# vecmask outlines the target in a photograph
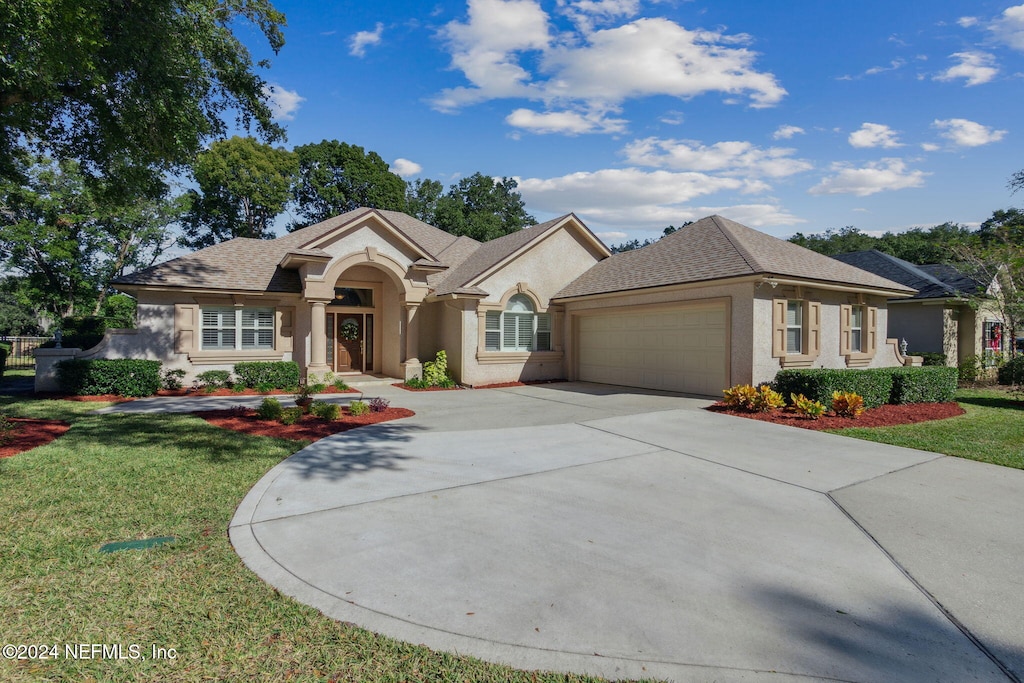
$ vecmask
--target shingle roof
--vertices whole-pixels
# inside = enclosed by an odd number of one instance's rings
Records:
[[[442,295],[467,291],[466,286],[483,273],[531,242],[542,237],[572,214],[567,215],[517,231],[479,245],[477,249],[464,258],[461,263],[437,279],[435,286],[435,294]],[[483,292],[477,288],[474,288],[477,292]]]
[[[556,299],[762,274],[910,293],[910,289],[900,284],[837,261],[794,244],[757,231],[720,216],[715,215],[700,220],[641,249],[620,253],[598,263],[555,295]]]
[[[940,264],[919,266],[877,250],[867,250],[837,255],[832,258],[916,289],[918,293],[911,299],[924,299],[953,297],[965,293],[972,293],[978,291],[979,283],[950,266]]]
[[[314,256],[326,256],[327,252],[308,246],[335,230],[376,211],[401,234],[425,253],[428,261],[437,261],[448,267],[456,265],[479,243],[469,238],[459,238],[402,213],[360,208],[271,240],[236,238],[119,278],[113,284],[179,287],[196,287],[245,291],[302,292],[302,285],[297,271],[280,268],[279,264],[287,253]]]

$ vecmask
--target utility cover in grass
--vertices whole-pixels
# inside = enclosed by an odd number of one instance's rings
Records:
[[[123,550],[142,549],[146,549],[167,543],[175,542],[175,537],[169,536],[164,537],[157,537],[130,541],[116,542],[105,544],[100,549],[100,553],[110,553]]]

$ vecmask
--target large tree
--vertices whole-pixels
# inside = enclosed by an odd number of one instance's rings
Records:
[[[406,192],[407,213],[428,224],[435,225],[437,220],[437,205],[444,192],[444,185],[439,181],[428,179],[417,179],[408,185]]]
[[[284,133],[273,121],[264,80],[256,74],[250,53],[231,31],[242,23],[253,25],[265,36],[275,53],[282,47],[284,16],[264,0],[6,0],[0,25],[0,177],[16,177],[18,170],[13,158],[26,149],[58,158],[78,158],[84,174],[118,180],[117,186],[126,190],[160,193],[162,172],[188,166],[206,141],[226,133],[225,114],[232,113],[246,128],[254,123],[262,136],[274,140]]]
[[[258,142],[254,139],[235,136],[227,140],[214,142],[209,149],[200,154],[192,171],[200,190],[190,190],[191,209],[184,222],[183,245],[199,248],[237,237],[268,239],[273,237],[273,222],[285,209],[298,169],[298,160],[295,153]]]
[[[515,179],[504,177],[498,180],[478,172],[451,186],[448,192],[437,200],[435,215],[435,226],[455,235],[464,235],[480,241],[488,241],[514,232],[535,223],[535,219],[526,212],[524,203],[517,189],[518,185]]]
[[[294,198],[297,204],[296,210],[300,217],[290,228],[294,230],[325,220],[333,216],[361,207],[400,211],[406,211],[406,184],[403,179],[389,170],[389,166],[376,152],[366,151],[361,147],[334,140],[325,140],[318,143],[304,145],[294,148],[299,160],[299,177],[294,189]]]
[[[19,297],[32,303],[37,310],[54,319],[77,315],[96,314],[102,310],[110,279],[129,270],[152,264],[168,244],[170,227],[182,214],[181,200],[143,199],[125,203],[118,201],[120,194],[112,191],[104,184],[88,183],[75,161],[54,162],[47,159],[37,159],[17,169],[24,182],[0,180],[0,262],[6,271],[19,276],[12,280]]]

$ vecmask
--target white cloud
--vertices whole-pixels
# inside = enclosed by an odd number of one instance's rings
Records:
[[[920,145],[923,151],[930,152],[938,151],[941,147],[939,145],[932,143],[923,143]]]
[[[559,128],[574,134],[584,125],[578,120],[566,124],[566,111],[586,120],[599,120],[629,99],[666,95],[686,99],[710,92],[720,92],[732,99],[746,97],[754,108],[776,105],[787,94],[772,74],[754,69],[756,54],[743,46],[750,38],[711,31],[691,31],[667,19],[647,18],[606,29],[553,34],[548,15],[536,0],[468,0],[468,20],[448,23],[440,33],[451,54],[452,68],[461,71],[470,84],[441,91],[431,102],[436,109],[449,112],[478,102],[504,98],[522,98],[543,102],[547,111],[541,113],[522,110],[513,113],[510,122],[526,122],[526,128],[548,133]],[[607,21],[635,13],[638,4],[630,0],[584,0],[559,3],[566,13]],[[618,132],[620,126],[596,126],[604,132]]]
[[[957,20],[957,24],[963,28],[969,28],[976,25],[980,22],[977,17],[965,16],[961,17]]]
[[[841,163],[834,163],[831,170],[836,174],[825,178],[817,185],[807,191],[815,195],[852,194],[862,197],[871,195],[878,192],[919,187],[923,186],[925,178],[929,174],[922,171],[908,170],[904,161],[896,158],[886,158],[859,168]]]
[[[989,27],[999,40],[1012,48],[1019,50],[1024,50],[1024,4],[1007,8],[1002,14],[1001,17],[993,22]]]
[[[378,22],[373,31],[359,31],[352,36],[349,43],[350,47],[349,54],[360,58],[365,56],[367,47],[379,45],[382,40],[383,24]]]
[[[935,120],[932,125],[942,131],[940,135],[958,146],[967,147],[975,147],[999,141],[1006,135],[1007,130],[996,130],[973,121],[958,118],[943,120]]]
[[[848,141],[851,146],[858,148],[875,148],[879,147],[888,149],[902,146],[898,139],[896,131],[883,124],[864,122],[860,128],[849,135]]]
[[[420,164],[404,158],[397,158],[390,164],[390,170],[399,176],[404,178],[418,175],[423,170]]]
[[[605,232],[599,232],[595,233],[597,237],[607,244],[609,244],[614,241],[624,240],[628,235],[628,233],[621,231],[607,231]]]
[[[289,121],[294,119],[295,113],[306,98],[302,97],[295,91],[290,91],[277,84],[265,84],[263,87],[263,93],[268,98],[268,102],[275,120]]]
[[[903,59],[896,59],[891,61],[889,65],[884,67],[880,66],[870,68],[865,71],[865,75],[874,75],[885,72],[897,70],[906,65],[906,61]]]
[[[956,59],[960,62],[952,66],[945,71],[935,76],[933,80],[948,81],[963,77],[966,81],[965,86],[973,86],[990,82],[998,73],[998,69],[995,65],[995,58],[992,54],[976,51],[953,53],[950,59]]]
[[[636,165],[670,169],[680,171],[717,172],[726,175],[740,175],[751,178],[762,177],[779,178],[810,170],[813,164],[805,160],[792,158],[795,149],[774,147],[765,149],[744,141],[725,141],[706,146],[696,141],[652,138],[633,141],[623,149],[628,163]],[[753,191],[762,191],[769,188],[762,184],[750,186]]]
[[[606,118],[602,112],[590,112],[582,113],[570,111],[549,112],[541,113],[520,107],[504,119],[511,126],[535,133],[558,133],[572,135],[587,133],[614,133],[623,132],[627,122],[623,119]]]
[[[785,139],[790,139],[798,134],[805,134],[806,131],[801,127],[790,125],[782,125],[772,134],[772,138],[776,140]]]
[[[639,10],[639,0],[574,0],[567,3],[563,0],[559,2],[561,12],[568,17],[577,27],[581,31],[588,33],[592,31],[597,24],[605,24],[621,17],[633,17]]]

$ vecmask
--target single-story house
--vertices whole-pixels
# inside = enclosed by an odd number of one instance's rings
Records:
[[[1003,332],[1005,325],[999,313],[993,306],[983,305],[977,308],[970,306],[967,296],[986,293],[993,283],[982,283],[947,264],[916,265],[877,250],[869,250],[838,255],[833,258],[916,289],[917,293],[913,297],[889,300],[889,335],[901,340],[906,339],[910,353],[940,353],[945,355],[947,365],[955,366],[969,356],[988,357],[1008,351],[1008,342]]]
[[[78,357],[147,357],[194,374],[245,360],[295,360],[309,377],[328,373],[373,373],[399,378],[415,377],[438,350],[446,350],[450,372],[459,383],[476,386],[519,380],[572,379],[716,396],[731,384],[770,381],[781,367],[879,367],[909,363],[886,335],[887,300],[914,295],[913,289],[717,216],[706,217],[643,249],[615,255],[572,213],[485,243],[454,236],[399,212],[358,209],[272,240],[234,239],[125,276],[114,285],[138,298],[138,329],[109,333],[101,344]]]

